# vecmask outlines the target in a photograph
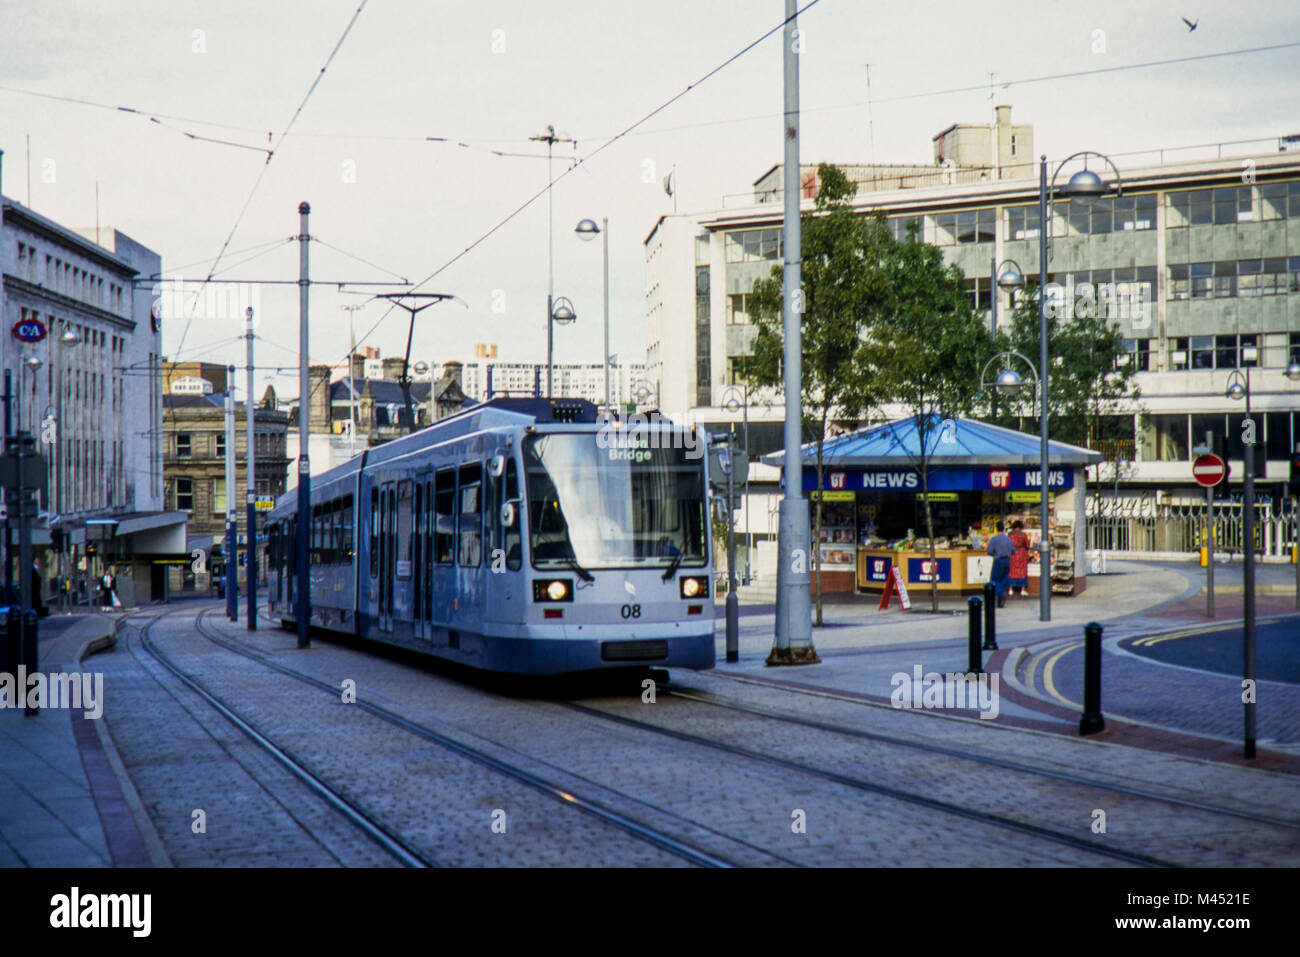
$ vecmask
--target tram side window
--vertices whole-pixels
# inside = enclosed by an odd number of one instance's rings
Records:
[[[449,468],[437,471],[435,479],[435,496],[434,560],[438,564],[445,565],[452,564],[454,555],[456,490],[455,485],[455,470]]]
[[[351,563],[353,556],[353,497],[350,493],[344,496],[340,514],[341,546],[342,550],[341,561],[345,563]]]
[[[312,514],[310,532],[310,538],[309,565],[320,565],[321,523],[320,506],[315,504],[312,508]]]
[[[458,565],[469,567],[477,566],[481,563],[482,515],[481,487],[482,469],[480,464],[461,465],[459,472],[459,536]]]
[[[505,550],[507,569],[514,571],[519,570],[522,566],[521,541],[522,515],[517,514],[513,524],[503,529],[503,546]],[[518,475],[515,460],[512,458],[507,460],[504,481],[503,501],[515,501],[519,500]]]
[[[378,578],[378,527],[379,505],[379,489],[375,487],[371,490],[370,506],[368,518],[369,526],[369,573],[371,578]]]

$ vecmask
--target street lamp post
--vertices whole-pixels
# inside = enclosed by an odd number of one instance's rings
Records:
[[[1296,576],[1295,599],[1295,606],[1300,610],[1300,489],[1296,489],[1292,502],[1293,538],[1293,557],[1295,561]],[[1291,361],[1287,366],[1284,373],[1291,382],[1300,382],[1300,361]],[[1293,464],[1300,456],[1300,441],[1292,448],[1292,460]]]
[[[1122,195],[1122,179],[1113,162],[1105,155],[1091,151],[1082,151],[1069,156],[1058,165],[1049,183],[1046,154],[1040,156],[1039,236],[1040,280],[1038,292],[1039,331],[1040,441],[1040,486],[1041,490],[1040,513],[1040,621],[1051,621],[1050,531],[1048,399],[1049,391],[1049,366],[1046,303],[1048,248],[1048,211],[1057,176],[1068,163],[1079,157],[1085,157],[1085,168],[1073,174],[1060,191],[1065,196],[1086,201],[1094,200],[1105,194],[1108,188],[1099,175],[1086,167],[1086,156],[1095,156],[1105,161],[1115,173],[1117,196]]]
[[[604,347],[602,364],[604,379],[604,395],[606,415],[611,415],[610,398],[610,295],[609,270],[608,217],[602,219],[602,225],[598,228],[593,219],[585,219],[580,222],[575,230],[581,240],[590,241],[599,232],[603,237],[603,278],[604,328]]]
[[[56,364],[58,377],[55,419],[56,423],[54,435],[55,447],[55,513],[58,521],[62,521],[65,504],[65,461],[63,451],[65,442],[64,417],[64,392],[63,351],[64,347],[78,345],[82,340],[79,333],[71,329],[66,329],[58,338],[59,347]],[[61,611],[68,612],[67,601],[67,592],[64,587],[66,539],[61,543],[56,557],[59,594],[59,606]]]
[[[562,296],[551,300],[552,308],[550,326],[555,324],[567,325],[577,320],[577,315],[572,303],[568,298]],[[548,353],[548,383],[553,382],[553,363]],[[547,397],[551,398],[554,394],[554,388],[548,384]]]
[[[723,405],[732,414],[743,408],[743,445],[747,458],[749,453],[748,430],[748,415],[749,401],[747,384],[743,383],[731,386],[724,394]],[[744,519],[746,527],[746,559],[743,580],[747,586],[750,582],[753,540],[749,517],[748,466],[744,479]],[[743,405],[734,397],[736,388],[742,389]]]
[[[573,138],[557,135],[553,125],[548,125],[546,134],[530,137],[531,141],[544,142],[548,145],[547,187],[548,209],[548,284],[547,307],[548,320],[547,325],[547,384],[546,397],[550,399],[553,395],[553,328],[554,314],[558,304],[554,303],[553,280],[553,205],[554,183],[552,165],[554,144],[558,142],[574,142]]]
[[[1256,651],[1254,532],[1254,462],[1255,431],[1250,406],[1250,382],[1249,367],[1232,371],[1226,393],[1228,398],[1245,403],[1246,422],[1243,422],[1242,438],[1243,474],[1243,510],[1242,514],[1243,554],[1243,682],[1248,686],[1244,708],[1244,757],[1253,758],[1256,753],[1255,671]]]

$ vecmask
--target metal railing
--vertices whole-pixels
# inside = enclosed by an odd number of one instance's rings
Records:
[[[1206,505],[1164,504],[1143,500],[1089,499],[1087,506],[1087,549],[1125,552],[1194,552],[1203,546]],[[1271,502],[1261,501],[1256,505],[1255,552],[1264,557],[1285,557],[1297,539],[1296,516],[1288,503],[1281,513],[1274,513]],[[1212,540],[1217,551],[1239,554],[1243,551],[1241,503],[1216,503],[1211,510]]]

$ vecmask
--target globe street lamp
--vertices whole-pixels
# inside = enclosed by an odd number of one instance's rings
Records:
[[[1048,209],[1053,194],[1056,190],[1056,179],[1067,164],[1080,157],[1085,157],[1085,168],[1074,173],[1059,191],[1061,195],[1086,202],[1096,200],[1107,192],[1107,184],[1093,171],[1086,168],[1086,157],[1095,156],[1107,163],[1115,174],[1117,196],[1122,195],[1122,179],[1113,162],[1103,154],[1090,151],[1081,151],[1068,157],[1058,165],[1049,183],[1046,154],[1040,156],[1039,237],[1040,281],[1038,290],[1040,395],[1040,484],[1041,488],[1040,591],[1040,621],[1051,621],[1050,556],[1048,417],[1049,366],[1046,301],[1048,247]]]
[[[590,241],[598,234],[603,235],[603,260],[604,270],[603,274],[604,310],[604,346],[602,366],[604,378],[604,394],[606,415],[610,415],[610,353],[609,330],[610,308],[608,218],[602,218],[602,225],[598,227],[592,219],[583,219],[574,230],[583,241]]]
[[[1015,260],[1009,259],[1003,261],[1000,266],[995,255],[992,260],[990,297],[991,305],[991,334],[997,334],[998,290],[1003,290],[1009,293],[1024,287],[1025,283],[1023,271]]]

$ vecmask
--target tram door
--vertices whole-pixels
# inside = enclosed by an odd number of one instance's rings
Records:
[[[409,478],[396,483],[396,513],[393,531],[394,572],[389,614],[403,622],[410,622],[412,615],[412,583],[413,565],[412,561],[413,533],[413,483]]]
[[[377,615],[379,631],[392,632],[395,527],[396,509],[396,497],[393,483],[385,483],[380,490],[380,505],[378,519],[378,602]]]
[[[507,458],[499,466],[494,459],[489,461],[484,496],[484,539],[485,561],[489,572],[485,580],[484,619],[488,621],[504,622],[513,620],[520,614],[514,592],[518,585],[518,576],[504,573],[520,570],[521,564],[519,529],[522,518],[516,503],[514,521],[508,526],[502,522],[501,505],[518,497],[518,476],[514,459]]]
[[[412,566],[411,587],[413,630],[414,638],[428,641],[430,637],[429,608],[431,573],[430,563],[429,534],[431,510],[431,483],[428,474],[417,478],[414,485],[411,545],[411,562]]]

